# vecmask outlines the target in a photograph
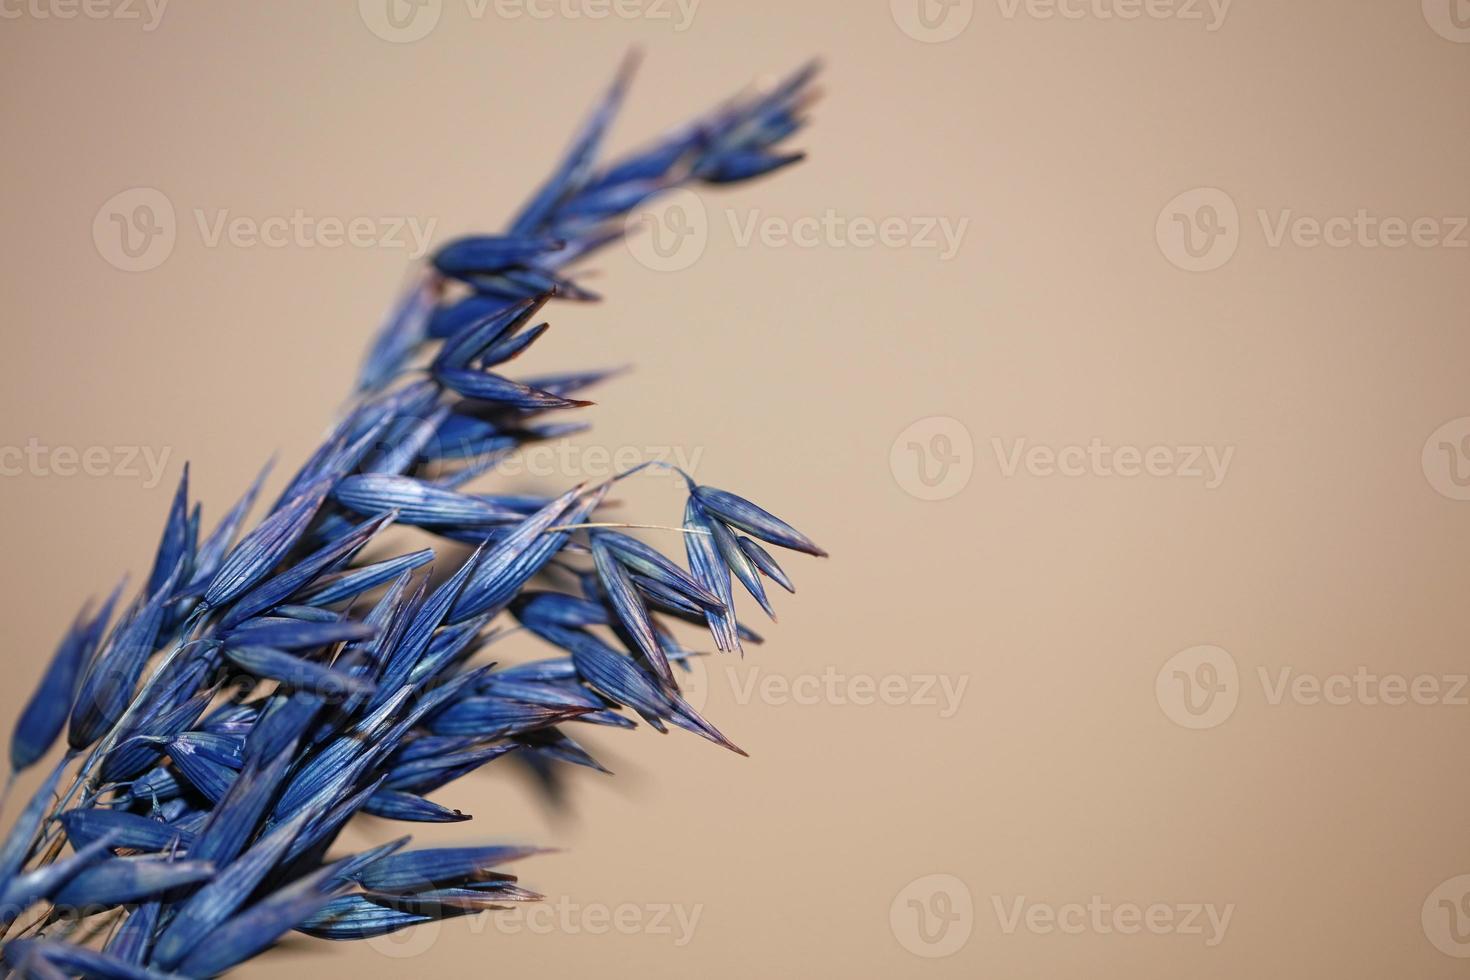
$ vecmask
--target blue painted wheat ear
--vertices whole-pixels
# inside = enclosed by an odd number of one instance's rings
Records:
[[[573,397],[604,374],[563,374],[515,382],[498,372],[545,331],[534,319],[550,298],[591,299],[569,271],[576,260],[619,238],[627,212],[673,187],[747,181],[800,159],[777,147],[801,127],[815,69],[808,67],[768,91],[740,96],[628,158],[598,166],[595,154],[630,79],[624,68],[553,174],[501,235],[465,237],[440,248],[371,344],[349,411],[252,529],[242,535],[265,476],[205,535],[184,472],[147,580],[136,598],[119,609],[120,592],[76,617],[17,724],[10,747],[12,777],[43,760],[64,731],[68,749],[18,815],[0,850],[0,924],[5,962],[23,976],[124,978],[216,975],[262,952],[291,930],[329,939],[357,939],[539,898],[499,868],[535,849],[495,845],[409,850],[407,837],[350,857],[327,857],[340,830],[359,811],[407,823],[469,820],[430,795],[502,755],[601,767],[562,727],[571,722],[634,728],[626,708],[660,731],[674,725],[739,751],[681,697],[678,670],[691,655],[668,626],[679,619],[706,627],[722,652],[760,639],[735,619],[732,576],[769,612],[763,577],[792,589],[766,545],[822,556],[814,542],[752,502],[689,479],[683,538],[689,569],[595,517],[614,479],[545,498],[466,492],[468,482],[526,443],[565,436],[578,428],[547,416],[583,404]],[[417,527],[475,548],[468,559],[430,579],[431,549],[360,562],[359,555],[393,524]],[[473,662],[505,612],[562,655],[505,669]],[[553,567],[576,592],[529,587]]]

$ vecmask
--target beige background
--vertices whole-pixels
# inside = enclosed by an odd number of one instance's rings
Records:
[[[293,464],[311,448],[349,384],[362,343],[410,265],[402,248],[207,245],[194,216],[416,217],[444,236],[498,226],[542,175],[625,48],[641,43],[649,57],[614,140],[623,149],[764,74],[820,53],[829,63],[804,165],[769,181],[707,195],[708,247],[687,270],[661,274],[619,248],[595,261],[606,304],[554,310],[556,328],[524,364],[527,372],[636,362],[637,371],[602,390],[585,447],[670,446],[699,457],[699,476],[764,501],[829,547],[832,561],[791,560],[799,588],[764,647],[709,671],[708,714],[752,754],[745,761],[690,736],[594,732],[587,740],[619,775],[571,774],[572,817],[553,818],[509,768],[439,794],[478,818],[426,839],[527,839],[568,849],[519,869],[566,911],[519,928],[460,922],[404,943],[331,947],[298,940],[242,976],[359,975],[1031,977],[1452,976],[1463,971],[1448,914],[1470,869],[1463,747],[1470,731],[1463,618],[1470,517],[1438,445],[1470,433],[1467,237],[1470,48],[1439,0],[1237,0],[1220,21],[1206,4],[1069,3],[1069,18],[1001,0],[932,8],[948,41],[923,43],[911,3],[703,1],[686,24],[672,4],[593,21],[586,0],[561,0],[548,20],[444,0],[432,32],[409,44],[376,37],[353,2],[170,3],[151,31],[144,6],[61,20],[66,0],[26,0],[0,21],[4,331],[0,333],[0,445],[59,447],[137,447],[168,454],[166,481],[23,471],[0,481],[0,608],[8,638],[0,710],[12,717],[78,601],[145,563],[184,458],[214,519],[270,452]],[[175,247],[155,269],[120,272],[93,242],[92,222],[113,194],[155,187],[177,211]],[[1218,487],[1188,473],[1188,452],[1156,458],[1173,476],[1064,475],[1006,460],[1014,446],[1088,446],[1212,448],[1233,453]],[[1078,934],[1008,923],[1018,899],[1038,917],[1091,901],[1231,910],[1222,941],[1180,930],[1123,934],[1085,919]],[[1371,248],[1377,232],[1352,231],[1342,248],[1272,237],[1279,221],[1354,215],[1404,220],[1445,244]],[[896,218],[900,244],[859,248],[847,232],[825,231],[814,248],[736,235],[830,213],[847,220]],[[1275,692],[1282,675],[1326,682],[1358,670],[1419,680],[1430,704],[1382,704],[1383,683],[1348,688],[1345,705]],[[1175,213],[1199,219],[1202,186],[1229,197],[1209,272],[1182,271]],[[1193,731],[1174,667],[1199,678],[1198,645],[1220,646],[1237,672]],[[955,713],[927,703],[858,704],[867,683],[922,695],[929,677],[966,685]],[[670,481],[648,478],[625,492],[630,515],[672,521],[680,500]],[[956,255],[912,243],[927,218],[967,224]],[[777,686],[833,669],[846,680],[811,703],[796,703]],[[918,444],[945,500],[923,501],[910,442]],[[699,914],[690,942],[653,907]],[[622,907],[633,934],[591,932]],[[512,661],[543,652],[521,638],[497,650]],[[379,823],[354,830],[353,843],[387,834]],[[925,944],[910,898],[930,913]]]

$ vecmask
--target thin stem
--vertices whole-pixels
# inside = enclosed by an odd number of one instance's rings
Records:
[[[692,529],[667,525],[617,522],[590,522],[572,525],[558,525],[547,528],[546,532],[559,532],[572,531],[588,528],[621,528],[662,530],[694,535],[708,535],[712,532],[699,529]]]

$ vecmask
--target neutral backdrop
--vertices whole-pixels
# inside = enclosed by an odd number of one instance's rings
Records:
[[[593,261],[603,304],[559,307],[526,372],[635,364],[602,390],[577,453],[488,485],[564,487],[616,449],[683,453],[702,479],[761,500],[830,548],[832,559],[788,562],[799,585],[761,649],[710,663],[701,696],[711,718],[751,753],[745,760],[686,734],[594,732],[588,742],[618,776],[568,771],[563,813],[509,764],[440,793],[476,820],[423,834],[431,840],[526,840],[564,849],[518,868],[552,911],[453,923],[399,940],[334,947],[301,939],[240,971],[249,976],[1029,977],[1454,976],[1470,953],[1470,796],[1462,759],[1470,724],[1465,621],[1470,498],[1469,13],[1445,0],[1150,0],[860,0],[669,0],[399,3],[394,21],[376,0],[234,3],[0,2],[0,294],[0,464],[0,613],[6,635],[0,709],[12,717],[79,602],[146,564],[184,460],[212,521],[272,452],[292,466],[310,450],[346,394],[365,338],[413,265],[413,223],[437,239],[499,226],[543,175],[624,51],[641,45],[647,60],[612,140],[625,149],[740,89],[820,55],[827,66],[800,167],[656,214],[697,236],[673,257],[618,247]],[[678,488],[651,476],[624,488],[624,512],[645,521],[677,520]],[[507,662],[546,654],[529,638],[496,648]],[[346,843],[380,840],[397,828],[368,821]],[[358,242],[333,245],[332,224],[357,220]]]

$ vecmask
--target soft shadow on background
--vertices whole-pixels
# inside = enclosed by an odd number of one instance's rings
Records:
[[[440,796],[477,817],[426,839],[522,839],[565,849],[516,869],[551,898],[549,912],[447,923],[404,938],[334,947],[298,939],[240,971],[244,977],[455,975],[1169,977],[1459,975],[1470,950],[1466,783],[1453,761],[1470,728],[1463,618],[1470,536],[1469,131],[1470,33],[1454,2],[898,1],[569,0],[96,5],[29,0],[0,22],[4,331],[0,418],[5,717],[13,717],[79,600],[144,567],[183,461],[215,518],[273,451],[293,466],[313,446],[349,387],[363,342],[411,266],[415,228],[436,239],[498,227],[542,177],[626,49],[647,53],[613,146],[626,149],[746,85],[820,54],[828,66],[800,167],[687,204],[699,248],[668,257],[620,247],[594,260],[604,304],[558,307],[525,372],[635,364],[601,391],[572,463],[551,460],[542,486],[572,483],[597,450],[681,453],[701,478],[766,503],[830,549],[830,561],[792,560],[799,595],[781,600],[765,646],[708,665],[706,714],[752,755],[744,760],[686,734],[594,733],[587,741],[619,775],[568,772],[569,817],[557,819],[511,771],[463,781]],[[675,521],[682,498],[670,480],[648,475],[620,494],[630,516]],[[163,219],[155,250],[121,251],[112,216]],[[331,247],[297,223],[367,221],[361,242]],[[503,661],[545,654],[520,637],[496,649]],[[274,245],[217,229],[281,227]],[[367,820],[346,841],[377,840],[393,829]],[[102,447],[89,476],[65,454]]]

